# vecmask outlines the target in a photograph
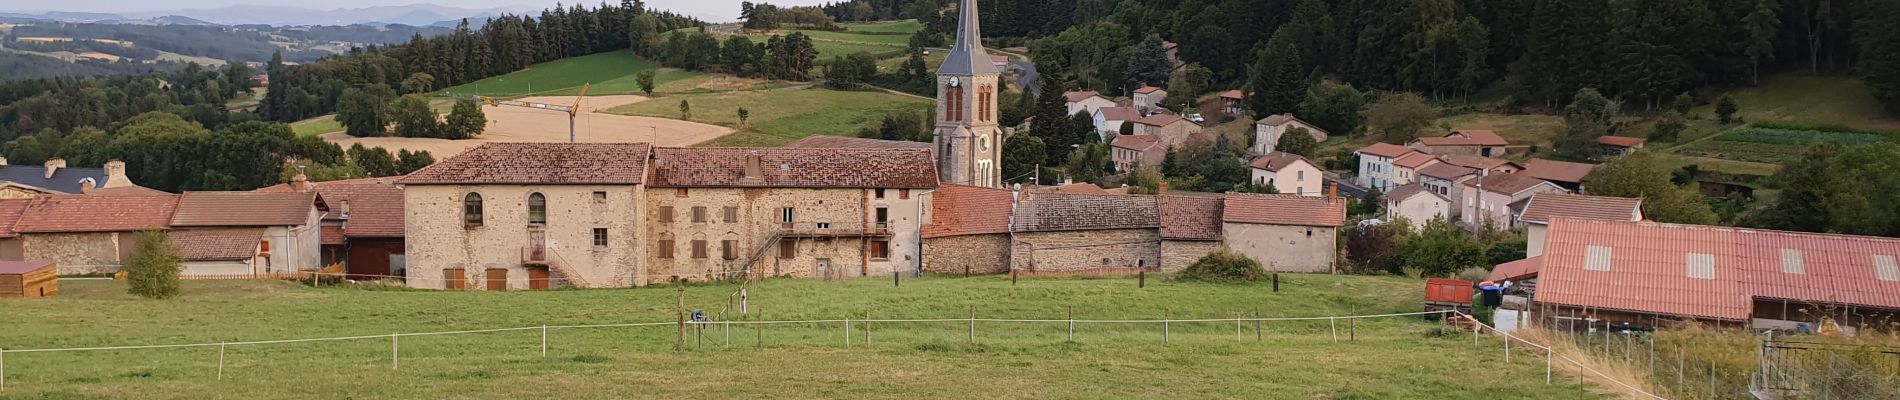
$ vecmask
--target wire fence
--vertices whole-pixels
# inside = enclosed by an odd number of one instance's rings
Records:
[[[1487,329],[1495,336],[1503,338],[1503,362],[1509,363],[1512,355],[1512,343],[1516,342],[1534,349],[1528,352],[1535,358],[1540,350],[1545,366],[1546,384],[1553,383],[1554,368],[1557,361],[1564,361],[1568,366],[1594,376],[1619,391],[1627,391],[1632,399],[1658,399],[1667,400],[1667,398],[1644,389],[1636,384],[1630,383],[1604,372],[1568,355],[1557,353],[1551,343],[1540,344],[1489,325],[1468,314],[1458,313],[1459,318],[1464,318],[1470,321],[1474,347],[1481,346],[1480,334]],[[1525,353],[1525,349],[1519,349],[1519,354]],[[1578,355],[1578,357],[1587,357],[1587,355]]]

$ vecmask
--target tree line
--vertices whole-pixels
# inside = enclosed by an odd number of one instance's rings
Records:
[[[283,64],[281,57],[274,56],[269,66],[270,90],[256,111],[263,120],[293,121],[334,112],[345,90],[380,84],[404,90],[402,94],[434,91],[528,68],[533,64],[577,56],[650,45],[663,39],[661,33],[704,24],[696,19],[664,11],[648,10],[639,0],[622,0],[618,6],[602,5],[592,9],[578,5],[543,10],[538,17],[507,15],[491,19],[479,29],[471,29],[466,20],[449,35],[426,38],[418,34],[403,44],[354,49],[348,54],[302,65]],[[431,78],[423,85],[403,85],[404,81],[420,73]]]

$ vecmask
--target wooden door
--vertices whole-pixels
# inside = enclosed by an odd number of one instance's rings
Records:
[[[465,288],[465,270],[461,268],[444,269],[444,275],[445,289],[454,290],[461,290]]]
[[[542,267],[532,267],[528,269],[529,289],[534,290],[547,290],[550,286],[550,272],[548,268]]]
[[[508,281],[507,277],[508,273],[507,269],[493,268],[486,270],[486,276],[487,290],[492,291],[505,291],[508,289],[507,285]]]
[[[832,279],[831,272],[831,261],[826,258],[821,258],[816,260],[817,264],[815,274],[822,279],[826,279],[827,280]]]

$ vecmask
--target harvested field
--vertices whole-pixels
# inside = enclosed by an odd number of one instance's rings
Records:
[[[325,139],[345,147],[359,143],[369,147],[383,147],[392,151],[401,149],[430,151],[438,160],[457,154],[486,142],[566,142],[568,138],[568,117],[559,111],[522,108],[484,106],[489,123],[487,130],[475,139],[463,140],[388,137],[358,138],[339,132],[324,134]],[[605,114],[596,111],[646,101],[645,96],[619,95],[587,97],[582,105],[584,110],[575,120],[575,142],[650,142],[660,146],[689,146],[724,136],[734,132],[731,128],[699,123],[662,118]],[[562,104],[574,101],[574,97],[529,97],[522,101]]]

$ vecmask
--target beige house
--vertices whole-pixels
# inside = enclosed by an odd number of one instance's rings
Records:
[[[1154,114],[1135,121],[1135,135],[1150,135],[1159,136],[1164,144],[1170,147],[1180,146],[1202,131],[1202,126],[1177,115],[1165,114]]]
[[[1407,219],[1414,229],[1421,228],[1431,220],[1440,218],[1450,221],[1452,217],[1451,198],[1436,192],[1432,189],[1423,185],[1414,183],[1401,186],[1385,194],[1386,220],[1394,220],[1401,217]]]
[[[1160,136],[1146,135],[1113,135],[1111,159],[1117,172],[1128,172],[1138,165],[1145,166],[1160,167],[1165,160],[1167,146],[1162,144]]]
[[[1428,190],[1448,199],[1461,199],[1463,195],[1464,182],[1478,178],[1478,170],[1440,162],[1421,168],[1416,171],[1419,178],[1418,183]],[[1454,221],[1459,220],[1461,209],[1455,205],[1450,207],[1448,218]]]
[[[1418,151],[1441,156],[1452,155],[1459,155],[1489,157],[1504,156],[1505,148],[1510,143],[1494,131],[1486,130],[1457,130],[1440,137],[1431,137],[1415,139],[1408,143],[1407,147]]]
[[[1310,161],[1298,155],[1280,152],[1272,152],[1255,158],[1250,164],[1251,180],[1255,185],[1272,185],[1278,193],[1308,196],[1323,196],[1321,183],[1323,179],[1320,168]]]
[[[490,143],[412,174],[398,183],[405,186],[408,238],[408,242],[409,285],[424,288],[510,290],[556,287],[617,287],[744,276],[845,277],[914,272],[920,265],[919,232],[924,197],[936,186],[936,172],[927,149],[818,149],[652,148],[644,144]]]
[[[1064,93],[1067,106],[1067,113],[1064,115],[1073,115],[1077,113],[1085,113],[1093,115],[1095,110],[1108,107],[1117,107],[1116,103],[1112,99],[1102,96],[1097,92],[1093,91],[1076,91]]]
[[[1483,174],[1497,173],[1504,174],[1512,174],[1525,170],[1524,166],[1508,160],[1488,157],[1461,155],[1447,155],[1438,157],[1443,163],[1484,171]]]
[[[1420,181],[1422,177],[1418,175],[1418,170],[1441,162],[1437,156],[1418,152],[1413,152],[1392,160],[1392,178],[1391,183],[1395,185],[1404,185]]]
[[[170,224],[172,241],[186,262],[186,275],[230,275],[283,273],[321,269],[321,220],[331,209],[316,192],[188,192],[180,196]]]
[[[1345,223],[1345,200],[1333,197],[1312,197],[1286,194],[1268,195],[1230,193],[1224,198],[1222,235],[1228,248],[1259,261],[1268,271],[1283,272],[1308,272],[1321,273],[1336,272],[1338,228]]]
[[[1253,151],[1256,155],[1274,152],[1284,133],[1294,128],[1301,128],[1306,130],[1314,139],[1316,143],[1326,141],[1330,133],[1289,113],[1270,116],[1258,120],[1255,124],[1255,145]]]
[[[1520,174],[1499,174],[1493,173],[1463,182],[1465,189],[1459,205],[1462,222],[1476,226],[1493,226],[1503,228],[1518,228],[1518,222],[1515,216],[1522,211],[1531,196],[1540,193],[1552,192],[1563,193],[1564,189],[1546,181]]]
[[[1106,134],[1119,134],[1121,127],[1124,123],[1131,122],[1141,119],[1141,113],[1132,107],[1102,107],[1095,110],[1092,115],[1096,131]]]
[[[1644,217],[1641,208],[1642,199],[1583,195],[1551,192],[1534,194],[1517,218],[1527,229],[1528,240],[1527,257],[1535,257],[1543,255],[1551,218],[1585,219],[1629,222],[1642,221]]]
[[[1164,108],[1162,105],[1168,96],[1168,92],[1162,88],[1150,86],[1144,86],[1134,91],[1133,96],[1133,104],[1136,109],[1146,112]]]

